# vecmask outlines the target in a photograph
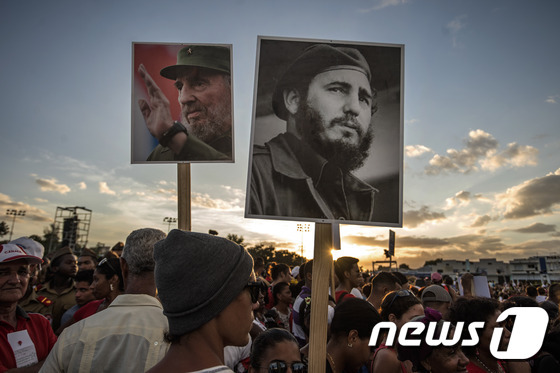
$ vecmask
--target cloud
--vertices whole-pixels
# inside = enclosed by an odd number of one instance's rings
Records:
[[[484,216],[480,216],[469,226],[472,228],[476,228],[484,226],[488,224],[492,219],[489,215],[482,215]]]
[[[84,182],[80,182],[79,184],[78,182],[78,187],[80,190],[84,190],[87,189],[87,184]]]
[[[465,28],[467,24],[466,25],[465,19],[468,17],[465,15],[461,15],[456,17],[445,26],[445,29],[450,36],[451,34],[453,48],[454,47],[458,47],[459,45],[457,38],[459,34],[459,32]]]
[[[212,197],[208,194],[204,193],[192,193],[191,203],[193,207],[199,207],[212,209],[223,210],[239,210],[243,209],[240,199],[234,199],[230,201],[218,198]]]
[[[547,224],[539,223],[534,223],[530,225],[525,227],[512,230],[512,231],[520,233],[555,233],[556,231],[556,225]]]
[[[547,103],[553,104],[557,104],[560,99],[560,95],[551,95],[553,96],[548,96],[546,100],[544,101]]]
[[[446,199],[447,208],[455,207],[456,206],[461,205],[459,206],[467,205],[470,203],[471,199],[471,193],[467,191],[460,191],[455,194],[455,196]]]
[[[409,2],[408,0],[376,0],[378,1],[374,1],[375,6],[365,9],[361,9],[360,12],[365,13],[382,9],[393,6],[397,6],[405,4]]]
[[[428,206],[423,206],[418,210],[411,210],[404,212],[404,218],[403,216],[404,225],[409,228],[414,228],[424,223],[424,222],[446,220],[445,214],[431,211]]]
[[[116,192],[110,189],[106,182],[99,182],[99,191],[101,194],[116,195]]]
[[[25,216],[18,218],[20,219],[29,220],[37,222],[51,222],[52,220],[47,212],[43,210],[22,202],[17,202],[12,200],[10,196],[0,193],[0,211],[5,211],[9,209],[13,209],[19,211],[25,211]],[[12,217],[3,216],[1,220],[11,220]]]
[[[413,119],[405,120],[405,124],[412,125],[417,123],[421,121],[420,120],[415,118],[411,118]]]
[[[498,141],[490,134],[482,130],[478,129],[469,132],[468,138],[464,140],[465,144],[464,148],[459,150],[451,148],[446,151],[447,155],[441,155],[437,154],[429,161],[429,165],[424,168],[427,175],[437,175],[441,173],[458,173],[467,174],[472,172],[481,170],[494,171],[499,168],[507,166],[512,167],[521,167],[529,165],[537,165],[537,160],[538,150],[533,147],[520,145],[516,143],[510,143],[505,150],[498,152]]]
[[[58,184],[57,180],[53,178],[49,179],[48,179],[39,178],[34,181],[39,185],[41,191],[49,191],[56,192],[61,194],[65,194],[71,191],[71,190],[67,185],[63,184]]]
[[[517,186],[510,188],[504,193],[496,196],[500,206],[505,210],[504,217],[507,219],[519,219],[544,214],[551,214],[554,207],[560,204],[560,193],[557,192],[560,190],[560,168],[553,173],[550,173],[543,177],[528,180]]]
[[[406,156],[411,158],[418,157],[426,153],[429,153],[434,152],[429,148],[423,145],[409,145],[405,147],[406,155]]]
[[[41,198],[34,198],[34,200],[40,203],[48,203],[48,200]]]
[[[506,166],[521,167],[528,165],[535,166],[537,163],[538,149],[531,146],[523,146],[516,143],[510,143],[504,151],[500,153],[481,160],[480,161],[481,168],[484,170],[494,171],[499,168]]]
[[[538,241],[529,241],[514,245],[511,247],[511,251],[518,252],[522,254],[534,256],[537,249],[540,255],[557,255],[557,251],[560,246],[560,240],[556,239],[552,240]]]

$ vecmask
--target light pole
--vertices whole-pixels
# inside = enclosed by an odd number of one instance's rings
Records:
[[[302,263],[300,264],[304,264],[303,263],[304,258],[303,253],[304,246],[303,241],[303,236],[305,232],[309,232],[310,226],[310,224],[306,224],[298,223],[297,226],[297,231],[300,232],[301,232],[301,254],[302,260],[301,258]]]
[[[163,223],[164,222],[168,223],[168,234],[170,230],[170,225],[177,222],[177,218],[170,217],[166,217],[163,219]]]
[[[16,216],[25,216],[26,212],[25,210],[20,210],[8,209],[6,213],[7,216],[13,216],[12,225],[10,232],[10,236],[9,241],[11,241],[15,223]]]

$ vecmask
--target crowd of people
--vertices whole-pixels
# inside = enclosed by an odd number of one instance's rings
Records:
[[[132,231],[124,244],[119,244],[101,259],[92,250],[84,249],[77,255],[68,247],[62,247],[46,258],[41,243],[24,237],[2,245],[0,252],[0,372],[269,372],[273,373],[318,371],[308,366],[310,325],[312,304],[313,259],[293,268],[283,263],[267,263],[261,258],[253,258],[242,246],[223,238],[206,234],[173,230],[168,235],[157,229],[146,228]],[[491,298],[469,294],[471,275],[462,276],[464,293],[459,295],[456,283],[436,272],[422,281],[422,285],[398,272],[361,273],[358,258],[342,257],[334,262],[336,288],[330,293],[328,306],[328,337],[324,359],[327,373],[488,372],[529,373],[560,372],[560,326],[559,317],[560,284],[539,287],[528,284],[490,284]],[[495,357],[490,347],[494,328],[503,328],[499,348],[506,349],[515,321],[497,322],[501,312],[512,307],[541,307],[550,319],[540,352],[525,360],[502,360]],[[427,343],[427,328],[418,335],[404,326],[410,321],[437,325],[432,332],[435,337],[448,336],[455,344],[432,346]],[[472,331],[454,326],[482,321],[485,327],[477,329],[478,343],[473,346],[461,346]],[[372,330],[382,321],[393,326],[372,343]],[[402,329],[407,339],[417,339],[419,343],[402,345],[397,337]]]

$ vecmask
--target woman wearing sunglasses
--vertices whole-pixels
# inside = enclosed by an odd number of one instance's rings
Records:
[[[408,290],[398,290],[386,294],[382,302],[380,309],[380,314],[383,321],[389,321],[394,323],[397,328],[396,335],[398,335],[401,327],[415,317],[424,315],[424,309],[420,301],[413,293]],[[369,366],[370,372],[379,373],[408,373],[412,372],[412,365],[409,361],[404,363],[398,360],[396,349],[397,339],[395,339],[393,346],[385,346],[385,338],[373,355],[373,360]]]
[[[250,362],[249,373],[287,373],[289,368],[292,373],[307,373],[307,367],[302,361],[297,340],[289,331],[279,328],[272,328],[263,332],[253,341]]]
[[[356,298],[348,298],[336,306],[332,322],[330,327],[331,337],[327,345],[327,360],[326,373],[347,373],[356,372],[369,361],[371,350],[369,343],[371,332],[375,325],[381,321],[381,317],[372,305],[368,302],[364,300]]]

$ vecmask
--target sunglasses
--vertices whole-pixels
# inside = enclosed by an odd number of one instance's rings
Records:
[[[249,281],[245,288],[249,290],[251,297],[252,304],[253,303],[257,303],[262,289],[264,284],[260,281]]]
[[[305,363],[299,362],[295,362],[290,365],[286,362],[281,360],[274,360],[269,364],[268,369],[268,373],[286,373],[289,366],[290,366],[293,373],[307,373],[307,367]]]
[[[387,308],[390,308],[396,299],[400,297],[415,296],[411,291],[404,289],[402,290],[398,290],[393,297]]]
[[[107,257],[101,260],[97,266],[98,268],[105,264],[107,264],[107,265],[114,273],[118,273],[115,269],[111,264]]]

